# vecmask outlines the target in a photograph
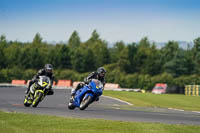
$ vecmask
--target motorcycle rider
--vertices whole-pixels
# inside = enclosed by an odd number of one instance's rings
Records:
[[[52,86],[54,77],[53,72],[53,68],[52,64],[47,64],[43,67],[45,68],[40,69],[37,73],[32,79],[29,83],[28,87],[25,93],[26,93],[27,95],[30,90],[31,85],[36,82],[37,82],[37,81],[40,75],[41,76],[48,76],[50,78],[51,82],[51,83],[48,94],[46,95],[53,95],[54,93],[53,89],[52,91]]]
[[[80,82],[75,89],[72,89],[71,94],[70,102],[71,101],[75,100],[74,99],[74,98],[76,91],[83,87],[84,85],[89,83],[92,79],[97,79],[102,82],[103,86],[105,85],[105,77],[104,79],[106,72],[106,70],[102,67],[100,67],[96,70],[98,71],[93,72],[88,75],[89,76],[85,78],[84,81],[85,82]],[[98,102],[98,99],[97,100]]]

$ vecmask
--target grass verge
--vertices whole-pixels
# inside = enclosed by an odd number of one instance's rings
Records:
[[[135,92],[115,91],[104,91],[104,95],[114,97],[128,102],[133,104],[134,106],[149,107],[154,107],[169,108],[173,108],[186,110],[193,111],[200,111],[200,103],[199,105],[200,97],[198,96],[188,96],[177,94],[164,94],[158,95],[160,94],[144,93]]]
[[[21,114],[23,113],[9,113],[1,112],[0,110],[0,132],[3,133],[87,133],[94,133],[92,132],[99,133],[195,133],[200,130],[200,126],[192,125],[165,124],[155,123],[130,122],[113,121],[107,120],[85,119],[79,119],[67,118],[51,116],[43,115]]]

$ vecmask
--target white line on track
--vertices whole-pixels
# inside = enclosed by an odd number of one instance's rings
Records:
[[[167,109],[179,111],[183,111],[185,110],[173,108],[169,108]]]
[[[167,108],[171,110],[181,111],[185,111],[185,110],[173,108]],[[190,111],[196,113],[200,113],[200,111]]]
[[[193,111],[191,112],[200,113],[199,111]]]
[[[102,96],[108,98],[113,99],[119,101],[123,103],[125,103],[129,105],[134,105],[130,103],[119,99],[118,98],[114,98],[109,96],[104,96],[104,95]]]

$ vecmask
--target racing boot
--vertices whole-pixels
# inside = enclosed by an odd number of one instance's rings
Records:
[[[97,100],[95,101],[99,101],[99,97],[95,99]]]
[[[53,89],[49,89],[49,90],[47,94],[48,95],[53,95],[54,93]]]
[[[29,95],[30,100],[34,101],[33,100],[34,96],[35,95],[30,92]]]
[[[73,103],[74,99],[74,96],[71,96],[70,101],[70,103]]]
[[[75,95],[76,91],[77,90],[73,89],[71,91],[71,95],[70,102],[72,103],[74,100]]]

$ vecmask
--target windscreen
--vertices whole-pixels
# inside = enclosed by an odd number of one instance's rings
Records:
[[[42,76],[42,82],[50,83],[49,82],[49,78],[45,76]]]
[[[92,79],[92,80],[95,84],[97,88],[103,88],[103,84],[101,83],[102,82],[96,79]]]

